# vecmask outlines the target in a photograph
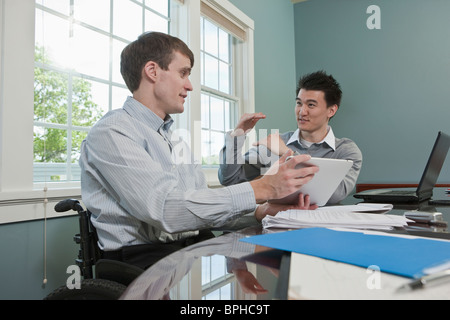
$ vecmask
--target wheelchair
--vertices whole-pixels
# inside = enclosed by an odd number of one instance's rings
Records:
[[[91,212],[84,209],[77,199],[67,199],[59,202],[55,205],[55,212],[65,212],[71,210],[78,211],[80,233],[74,236],[74,240],[80,247],[78,257],[75,261],[80,270],[82,278],[79,289],[75,288],[70,288],[66,285],[59,287],[43,299],[45,300],[117,300],[132,281],[144,271],[142,268],[119,261],[101,258],[101,251],[98,245],[98,238],[97,233],[90,220]]]

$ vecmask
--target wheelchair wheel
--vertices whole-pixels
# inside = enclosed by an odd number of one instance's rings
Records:
[[[80,289],[70,289],[66,286],[62,286],[55,290],[46,297],[45,296],[44,300],[116,300],[119,298],[126,288],[127,287],[119,283],[107,280],[101,279],[86,279],[82,280]]]

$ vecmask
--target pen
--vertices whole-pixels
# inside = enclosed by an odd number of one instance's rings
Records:
[[[441,272],[437,272],[429,275],[424,276],[418,279],[412,281],[404,285],[399,288],[399,291],[409,291],[419,289],[439,282],[440,283],[450,280],[450,269],[448,269]]]

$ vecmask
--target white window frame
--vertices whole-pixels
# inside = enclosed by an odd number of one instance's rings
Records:
[[[73,132],[82,132],[86,135],[91,127],[82,125],[75,126],[72,122],[72,99],[68,97],[67,104],[67,122],[60,123],[48,122],[45,120],[35,121],[35,129],[41,130],[52,129],[58,129],[64,131],[67,137],[66,152],[67,158],[65,162],[56,163],[38,162],[34,162],[34,184],[35,188],[44,187],[50,183],[54,185],[63,183],[67,185],[73,184],[78,186],[80,170],[77,159],[74,159],[71,153],[72,147],[72,136]],[[80,70],[65,66],[60,68],[53,61],[48,64],[40,62],[35,62],[35,66],[43,70],[67,77],[68,84],[67,86],[68,96],[72,97],[72,83],[77,79],[85,81],[91,81],[108,87],[108,103],[100,106],[105,113],[112,109],[120,107],[130,93],[122,79],[118,80],[114,78],[119,67],[113,59],[117,58],[110,53],[110,57],[105,56],[109,66],[107,74],[102,75],[90,74]],[[68,12],[59,12],[36,1],[36,16],[37,20],[41,14],[54,18],[57,17],[69,25],[69,29],[78,27],[110,40],[109,43],[109,50],[114,52],[114,47],[119,43],[124,46],[132,41],[132,38],[125,38],[119,33],[113,31],[117,23],[117,18],[116,14],[111,14],[109,18],[109,27],[100,28],[77,17],[78,9],[75,2],[75,6],[74,11]],[[144,1],[138,2],[134,0],[127,0],[129,4],[133,4],[138,5],[142,15],[141,32],[145,30],[148,20],[147,14],[157,15],[163,21],[168,28],[170,23],[170,18],[150,7]],[[123,94],[123,100],[114,99],[117,90]],[[51,176],[58,176],[61,175],[62,179],[52,183]],[[117,5],[112,3],[115,0],[106,0],[111,2],[111,7],[116,12]],[[43,36],[39,45],[45,46],[45,36]],[[67,0],[66,4],[74,2],[74,0]],[[38,21],[36,27],[38,31],[40,27]],[[45,30],[49,26],[44,26]],[[44,22],[46,18],[42,17]],[[35,43],[39,42],[38,38]],[[167,32],[167,29],[162,31]],[[45,34],[45,31],[40,32]]]
[[[79,182],[63,183],[48,183],[45,187],[33,184],[33,141],[34,97],[34,71],[35,59],[34,54],[35,2],[28,0],[0,0],[0,169],[0,224],[5,223],[63,216],[53,211],[53,204],[63,198],[72,197],[80,197],[81,192]],[[237,58],[242,67],[236,94],[240,100],[240,114],[247,112],[254,112],[254,53],[253,42],[254,22],[227,0],[172,0],[182,3],[176,17],[172,17],[172,21],[178,22],[171,25],[171,32],[187,42],[198,62],[200,57],[200,1],[204,1],[218,12],[241,26],[246,32],[246,41],[238,45],[241,53]],[[188,112],[175,117],[179,127],[187,129],[191,132],[191,145],[195,158],[201,159],[200,139],[201,127],[201,83],[200,64],[196,62],[190,78],[194,88],[190,94]],[[212,187],[218,185],[217,176],[217,169],[205,169],[208,182]]]

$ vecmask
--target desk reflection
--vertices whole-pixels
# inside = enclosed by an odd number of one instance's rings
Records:
[[[243,237],[255,234],[261,233],[261,228],[248,228],[243,231],[223,234],[217,237],[188,247],[172,254],[159,261],[147,270],[130,285],[121,297],[122,300],[162,300],[178,298],[171,290],[179,284],[185,276],[195,269],[196,264],[201,267],[202,257],[207,257],[218,255],[225,257],[226,261],[226,271],[229,275],[234,274],[238,287],[234,299],[257,299],[256,295],[264,295],[271,294],[270,290],[261,284],[256,273],[256,266],[255,261],[245,261],[243,258],[268,249],[239,241]],[[274,256],[269,262],[264,273],[264,279],[267,279],[267,273],[277,278],[277,261],[278,257]],[[197,291],[188,293],[186,298],[193,299],[202,299],[202,293]],[[190,278],[197,278],[194,274]]]

